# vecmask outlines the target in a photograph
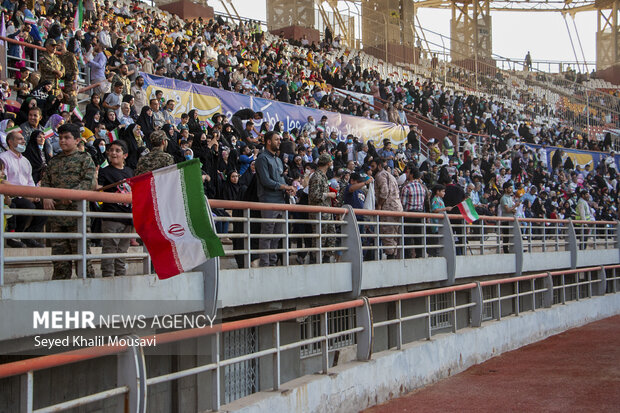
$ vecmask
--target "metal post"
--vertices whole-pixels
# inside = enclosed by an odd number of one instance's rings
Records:
[[[34,372],[30,371],[20,377],[20,412],[25,413],[33,413],[33,373]]]
[[[324,339],[322,343],[322,373],[327,374],[329,366],[329,351],[328,347],[329,343],[328,337],[328,317],[327,312],[323,312],[325,313],[321,313],[321,325],[322,335]]]
[[[357,360],[362,361],[370,360],[372,355],[374,331],[372,313],[372,309],[367,297],[361,297],[364,301],[364,305],[356,308],[356,327],[363,327],[362,331],[356,333],[357,351]]]
[[[117,382],[119,386],[127,386],[129,389],[129,393],[125,395],[126,399],[126,406],[128,411],[134,413],[145,413],[147,402],[147,379],[146,368],[142,346],[130,346],[127,350],[117,355]],[[133,334],[127,337],[133,339],[140,339],[137,335]]]
[[[425,298],[426,314],[427,312],[426,321],[426,334],[427,340],[431,340],[432,336],[432,331],[430,309],[430,296],[426,296]]]
[[[214,411],[219,411],[221,403],[220,394],[221,396],[220,387],[220,347],[221,333],[217,332],[216,334],[211,335],[211,362],[216,364],[216,368],[211,371],[212,380],[211,381],[211,391],[212,395],[211,400],[211,409]]]
[[[284,222],[285,236],[283,242],[285,251],[282,262],[284,266],[289,266],[290,258],[289,232],[289,211],[285,209],[284,214],[285,224]]]
[[[570,252],[570,268],[573,269],[577,268],[578,258],[578,242],[574,224],[572,220],[569,221],[567,236],[568,236],[568,249]]]
[[[548,308],[552,307],[553,303],[554,290],[553,287],[553,280],[550,272],[547,272],[547,276],[543,279],[544,287],[547,290],[543,294],[543,298],[542,303],[543,307]]]
[[[446,212],[443,212],[442,240],[443,240],[442,254],[446,260],[447,276],[447,285],[453,285],[455,281],[456,263],[456,254],[455,241],[450,220]]]
[[[521,230],[518,218],[515,217],[513,223],[513,247],[515,255],[515,275],[518,276],[522,275],[523,265],[523,242],[521,234]],[[530,235],[530,243],[531,241],[531,233]]]
[[[273,355],[273,390],[279,390],[281,382],[280,367],[280,323],[276,322],[273,327],[273,338],[274,344],[276,351]]]
[[[351,263],[352,288],[351,295],[354,299],[361,295],[362,279],[363,254],[361,238],[359,227],[354,211],[350,205],[343,205],[348,210],[344,217],[346,223],[343,228],[343,231],[347,236],[343,243],[347,248],[343,255],[342,259],[347,262]]]
[[[396,335],[397,333],[397,349],[400,350],[402,349],[402,341],[403,343],[402,334],[402,300],[398,300],[396,303],[396,318],[398,319],[397,330]]]
[[[597,282],[593,290],[592,288],[592,284],[590,283],[591,292],[591,296],[593,295],[600,296],[605,295],[605,294],[607,290],[607,280],[606,271],[605,267],[601,267],[601,269],[597,271],[598,273],[598,277],[599,282]]]
[[[476,305],[470,309],[471,313],[471,321],[472,327],[480,327],[482,322],[483,314],[483,306],[484,308],[482,288],[479,282],[476,282],[477,286],[471,290],[471,297],[472,301]]]
[[[80,205],[81,215],[78,222],[78,231],[81,235],[78,245],[78,252],[82,257],[80,261],[80,265],[78,267],[78,278],[81,276],[84,280],[87,276],[87,200],[81,200]]]
[[[38,49],[34,48],[33,47],[34,52],[33,54],[34,66],[34,70],[37,71],[38,71]]]
[[[243,210],[243,217],[246,219],[243,221],[245,238],[244,239],[244,249],[248,252],[244,256],[244,268],[251,268],[251,255],[250,251],[251,247],[251,238],[250,240],[251,231],[250,216],[251,212],[249,208]]]

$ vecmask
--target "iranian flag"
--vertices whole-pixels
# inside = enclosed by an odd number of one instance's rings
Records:
[[[66,111],[66,112],[70,112],[70,105],[68,104],[61,104],[59,109],[60,109],[61,112]]]
[[[462,215],[466,221],[470,224],[479,219],[479,217],[472,202],[470,198],[467,199],[460,203],[458,207]]]
[[[73,109],[72,113],[81,121],[83,120],[83,115],[77,106]]]
[[[119,139],[119,132],[117,127],[116,129],[107,132],[107,135],[109,139],[109,143],[111,143]]]
[[[205,122],[206,124],[209,128],[213,128],[215,126],[215,122],[213,122],[212,118],[207,118]]]
[[[43,130],[44,135],[44,139],[48,139],[52,137],[54,134],[53,129],[50,127]]]
[[[76,31],[81,29],[83,25],[84,15],[84,9],[83,2],[84,1],[80,0],[76,9],[75,12],[73,23],[73,31]]]
[[[129,180],[132,191],[133,213],[134,225],[150,254],[156,273],[161,280],[192,270],[211,258],[225,255],[222,245],[211,225],[209,211],[204,193],[199,159],[191,160],[140,175]]]
[[[38,22],[37,19],[30,17],[24,17],[24,22],[31,25],[38,26]]]

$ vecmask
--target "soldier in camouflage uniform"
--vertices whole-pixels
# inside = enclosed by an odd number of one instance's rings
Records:
[[[161,130],[158,130],[151,133],[150,138],[153,148],[151,152],[139,159],[135,172],[135,176],[174,164],[174,158],[169,154],[165,152],[168,140],[165,132]]]
[[[93,190],[95,186],[95,165],[89,153],[78,151],[78,144],[81,139],[79,126],[72,124],[64,124],[58,130],[59,142],[62,152],[50,159],[41,181],[41,186],[46,187],[81,190]],[[77,233],[77,219],[65,217],[50,217],[47,224],[49,232],[56,233]],[[77,240],[58,239],[60,240],[52,240],[52,255],[70,255],[77,254]],[[44,199],[43,203],[46,210],[56,210],[75,211],[79,209],[79,203],[75,201]],[[56,261],[52,264],[54,268],[53,279],[70,279],[72,274],[72,261]],[[87,267],[87,276],[92,279],[95,273],[89,261]],[[87,248],[87,254],[91,251]]]
[[[47,39],[45,44],[46,51],[41,54],[39,65],[39,69],[41,74],[40,79],[40,83],[47,80],[50,81],[52,85],[52,89],[51,93],[56,96],[60,96],[59,79],[63,78],[65,74],[65,70],[62,63],[55,53],[57,45],[56,41],[53,39]]]
[[[326,154],[322,154],[319,158],[317,165],[319,167],[310,179],[309,184],[308,195],[309,205],[314,205],[318,206],[331,207],[331,200],[337,197],[337,193],[329,191],[329,182],[327,178],[326,173],[332,163],[331,155]],[[336,237],[326,237],[325,235],[336,233],[335,224],[322,224],[321,228],[323,236],[321,245],[325,248],[334,247],[336,244]],[[330,257],[334,256],[334,251],[327,251],[323,253],[323,262],[329,262]],[[333,214],[327,213],[321,213],[321,220],[334,220]],[[313,248],[317,247],[316,239],[313,239]],[[312,253],[310,257],[316,257],[316,253]]]
[[[65,71],[63,78],[65,82],[65,86],[73,83],[77,81],[78,77],[79,69],[77,58],[73,51],[68,51],[63,41],[57,46],[61,54],[60,56],[60,60]]]

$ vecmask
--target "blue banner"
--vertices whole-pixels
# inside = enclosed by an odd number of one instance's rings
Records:
[[[346,136],[351,134],[364,140],[380,144],[384,138],[389,138],[395,144],[404,142],[409,131],[408,127],[380,121],[299,106],[251,96],[183,81],[140,73],[144,77],[146,93],[149,99],[155,96],[156,90],[162,90],[165,100],[173,99],[176,103],[173,115],[180,120],[181,114],[186,113],[193,109],[197,110],[200,119],[205,120],[218,112],[224,114],[229,121],[235,112],[246,107],[263,113],[265,121],[269,122],[272,127],[279,121],[284,122],[284,131],[290,131],[295,128],[300,130],[307,121],[308,116],[312,116],[317,123],[323,115],[327,116],[327,133],[336,132],[340,141],[346,140]]]
[[[553,147],[546,147],[547,159],[547,167],[550,171],[552,168],[552,159],[555,153],[558,149],[562,149],[564,153],[562,160],[563,165],[567,157],[570,157],[575,167],[579,165],[584,169],[586,165],[590,165],[593,170],[597,168],[600,162],[604,162],[607,158],[611,156],[609,153],[572,149]],[[534,151],[539,151],[541,145],[527,144],[527,146]],[[614,155],[615,164],[617,169],[620,162],[620,155]]]

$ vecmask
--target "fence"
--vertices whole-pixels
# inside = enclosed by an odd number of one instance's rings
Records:
[[[272,390],[280,389],[281,369],[280,356],[283,351],[319,343],[321,350],[321,373],[327,374],[330,368],[329,363],[330,341],[352,334],[356,335],[356,356],[358,360],[367,360],[372,357],[374,337],[394,325],[397,332],[390,348],[402,349],[405,343],[421,339],[429,339],[434,335],[449,328],[453,332],[466,327],[480,327],[484,321],[491,319],[500,320],[505,317],[569,302],[617,292],[620,278],[617,273],[620,265],[583,268],[471,283],[422,291],[359,299],[335,304],[224,323],[218,326],[177,331],[141,338],[146,339],[156,338],[158,345],[205,337],[211,338],[211,358],[209,362],[167,374],[149,376],[145,366],[143,347],[137,346],[100,346],[0,365],[0,379],[21,376],[21,411],[41,413],[66,410],[122,395],[125,399],[125,411],[146,412],[148,387],[207,372],[211,374],[211,409],[219,410],[221,399],[220,372],[224,367],[244,361],[270,358],[273,369]],[[116,354],[119,373],[116,387],[49,406],[35,406],[34,385],[35,372]],[[273,343],[267,348],[234,357],[221,359],[221,335],[226,332],[267,325],[273,329]],[[320,315],[320,331],[311,338],[303,338],[284,343],[280,334],[280,324],[286,321]],[[328,314],[354,308],[356,312],[354,325],[342,324],[330,333],[328,327]],[[372,306],[387,304],[395,306],[394,316],[376,322],[372,316]],[[421,300],[423,306],[410,305]]]
[[[453,263],[457,256],[514,254],[518,263],[523,261],[523,253],[571,251],[571,262],[575,264],[578,249],[618,249],[618,223],[611,221],[586,221],[523,219],[489,216],[483,216],[473,224],[466,224],[461,215],[365,210],[296,205],[210,200],[209,204],[216,215],[213,219],[220,239],[229,238],[233,246],[225,249],[227,264],[232,268],[248,268],[259,265],[260,257],[269,254],[278,256],[276,265],[319,264],[338,261],[354,263],[354,272],[361,273],[362,261],[378,261],[390,258],[409,259],[426,259],[440,256]],[[136,233],[118,234],[94,233],[89,231],[89,219],[130,218],[130,214],[122,215],[87,210],[89,202],[131,203],[130,195],[5,185],[0,185],[0,222],[8,215],[62,217],[77,221],[77,231],[73,233],[27,232],[7,232],[3,227],[0,234],[0,285],[4,285],[7,266],[28,263],[32,264],[56,261],[77,261],[77,276],[86,278],[88,261],[109,258],[132,259],[142,261],[137,274],[150,274],[150,261],[146,251],[118,254],[90,253],[88,244],[91,240],[117,238],[139,238]],[[75,252],[69,255],[40,254],[40,248],[25,256],[7,256],[3,242],[8,239],[76,240]],[[79,211],[60,211],[7,209],[4,203],[4,196],[17,196],[35,198],[71,199],[79,202]],[[263,233],[264,222],[275,222],[281,228],[275,233]],[[277,218],[262,218],[261,211],[277,211]],[[278,247],[274,249],[261,240],[278,240]],[[522,273],[517,265],[517,274]]]

